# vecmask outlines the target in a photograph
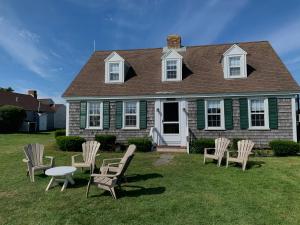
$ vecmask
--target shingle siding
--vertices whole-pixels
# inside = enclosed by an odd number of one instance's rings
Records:
[[[240,127],[240,116],[239,99],[233,99],[233,130],[217,131],[209,131],[201,130],[197,129],[197,121],[196,114],[197,116],[196,104],[196,100],[189,100],[188,104],[189,118],[189,128],[191,137],[196,138],[215,138],[221,136],[226,137],[230,139],[235,138],[245,138],[253,140],[256,144],[256,147],[268,147],[269,140],[278,139],[287,139],[292,140],[293,136],[292,125],[291,102],[291,98],[278,98],[278,129],[264,130],[247,130],[249,129],[241,130]]]
[[[88,140],[93,140],[96,134],[113,134],[117,136],[117,142],[124,143],[128,138],[135,137],[143,137],[149,135],[150,128],[154,126],[154,101],[147,101],[147,109],[148,107],[147,116],[147,128],[138,130],[130,130],[116,129],[116,101],[110,101],[110,125],[109,129],[102,130],[80,129],[80,101],[70,101],[69,116],[70,120],[69,125],[69,135],[74,136],[79,136],[83,137]]]

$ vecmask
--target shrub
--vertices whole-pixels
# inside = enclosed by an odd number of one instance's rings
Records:
[[[237,151],[238,149],[238,143],[237,145],[238,141],[244,140],[240,138],[233,138],[231,141],[230,150],[233,151]]]
[[[137,151],[146,152],[148,152],[152,150],[152,143],[151,139],[147,138],[149,137],[144,137],[138,138],[139,137],[135,138],[130,138],[128,139],[128,143],[129,145],[132,144],[136,145],[137,149]]]
[[[54,134],[55,138],[61,136],[66,136],[66,130],[62,129],[58,130],[56,130]]]
[[[0,106],[0,131],[9,132],[18,131],[22,124],[22,123],[26,117],[26,112],[23,108],[15,106],[7,105],[3,105],[5,106]]]
[[[274,152],[274,155],[279,156],[283,156],[296,155],[300,150],[300,144],[292,141],[286,140],[274,140],[270,142],[269,145]]]
[[[95,140],[101,143],[100,148],[101,150],[108,151],[113,151],[115,149],[115,145],[116,137],[115,135],[108,135],[110,134],[101,135],[97,134],[99,135],[95,135]]]
[[[82,143],[86,142],[85,141],[85,139],[81,137],[75,136],[59,136],[56,138],[56,142],[60,149],[64,151],[81,151],[82,149]]]
[[[215,143],[214,139],[207,139],[203,138],[201,139],[197,139],[191,142],[190,147],[190,153],[199,153],[203,154],[204,152],[204,148],[213,148],[215,147]]]

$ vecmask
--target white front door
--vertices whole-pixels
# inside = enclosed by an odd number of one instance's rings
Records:
[[[155,104],[156,111],[155,116],[155,122],[156,136],[155,140],[158,145],[179,146],[186,146],[186,142],[187,120],[186,105],[186,101],[180,100],[174,100],[170,101],[164,100],[157,100]]]

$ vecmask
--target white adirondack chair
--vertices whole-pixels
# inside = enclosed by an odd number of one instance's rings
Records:
[[[230,157],[230,151],[227,151],[227,156],[226,169],[228,166],[229,162],[241,163],[243,171],[245,171],[247,162],[248,160],[249,155],[253,153],[251,152],[254,146],[254,142],[253,142],[250,140],[240,140],[242,141],[238,141],[238,154],[237,158]]]
[[[114,162],[106,164],[105,167],[101,167],[102,169],[100,174],[91,174],[91,175],[87,188],[86,197],[88,197],[90,186],[92,183],[96,184],[98,188],[101,188],[110,192],[112,196],[116,199],[117,197],[115,191],[115,187],[121,185],[121,180],[122,180],[127,169],[131,161],[134,156],[134,154],[136,147],[135,145],[130,145],[127,150],[123,158],[118,162]],[[108,159],[113,161],[118,159],[116,158],[114,159]],[[108,162],[108,160],[105,161]]]
[[[83,169],[84,168],[88,168],[90,169],[90,173],[93,173],[95,166],[96,157],[100,155],[96,153],[98,152],[100,145],[100,143],[96,141],[87,141],[82,144],[82,154],[73,155],[72,158],[72,166]],[[81,162],[75,160],[77,156],[82,156],[82,161],[79,161]]]
[[[29,144],[25,146],[24,147],[25,159],[23,159],[23,162],[27,163],[27,175],[31,176],[30,177],[31,182],[34,182],[34,175],[35,171],[42,170],[44,171],[54,166],[54,157],[48,156],[43,157],[44,151],[44,145],[36,143],[37,144]],[[44,164],[43,161],[44,158],[50,159],[50,163],[48,164]]]
[[[204,165],[206,161],[206,158],[217,160],[218,160],[218,167],[220,167],[222,159],[226,150],[227,150],[228,146],[230,142],[231,141],[226,138],[223,137],[215,139],[215,148],[205,148],[204,151]],[[213,149],[215,150],[213,154],[208,154],[207,151]]]

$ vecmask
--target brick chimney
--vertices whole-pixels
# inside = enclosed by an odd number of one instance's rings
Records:
[[[37,99],[37,91],[35,90],[28,90],[28,95],[30,95],[35,98]]]
[[[167,47],[170,48],[177,49],[181,48],[181,37],[178,35],[174,34],[172,35],[168,35],[167,40]]]

